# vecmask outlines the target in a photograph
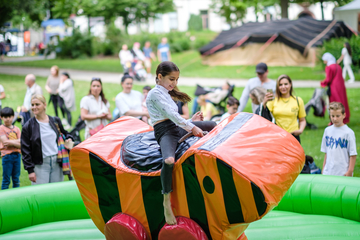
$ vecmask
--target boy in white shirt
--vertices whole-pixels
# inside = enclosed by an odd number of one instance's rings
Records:
[[[353,176],[357,153],[356,148],[356,141],[354,132],[347,125],[343,123],[345,116],[345,109],[342,103],[336,102],[331,102],[329,108],[331,121],[333,125],[326,128],[323,137],[321,147],[321,151],[325,153],[324,161],[323,166],[323,170],[322,175]]]
[[[228,111],[229,112],[224,113],[221,118],[220,121],[220,122],[225,119],[231,115],[236,113],[238,108],[240,104],[238,100],[234,97],[230,96],[227,101],[227,105],[226,107]]]

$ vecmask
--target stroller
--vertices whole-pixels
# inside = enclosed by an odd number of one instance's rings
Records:
[[[85,128],[86,124],[85,126],[85,121],[81,119],[81,117],[80,115],[74,127],[70,132],[71,136],[72,135],[74,139],[74,146],[75,146],[82,142],[80,135],[80,131]]]
[[[235,87],[235,85],[231,85],[229,84],[228,94],[226,95],[224,99],[223,99],[218,103],[211,103],[219,110],[219,114],[212,116],[211,120],[216,122],[220,120],[222,115],[225,113],[226,107],[226,102],[228,98],[228,97],[233,96],[233,92]],[[195,92],[195,96],[197,96],[204,95],[208,93],[213,92],[217,89],[222,88],[220,87],[213,88],[203,87],[199,85],[198,84]]]
[[[326,93],[324,89],[316,88],[311,99],[310,100],[305,106],[306,115],[308,115],[311,108],[315,109],[314,110],[314,115],[317,117],[323,117],[325,116],[326,108],[325,97]],[[317,127],[315,124],[309,123],[307,120],[307,125],[305,126],[311,129],[317,129]]]

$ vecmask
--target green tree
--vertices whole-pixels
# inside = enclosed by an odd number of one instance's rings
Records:
[[[200,15],[191,14],[190,17],[190,18],[188,22],[188,30],[201,31],[202,29],[202,19]]]
[[[211,7],[214,11],[214,12],[219,14],[224,17],[225,17],[227,23],[232,27],[233,27],[237,26],[239,21],[241,22],[245,16],[245,15],[247,11],[248,3],[246,0],[213,0],[212,3]]]
[[[174,10],[172,0],[98,0],[57,0],[52,10],[53,10],[55,16],[66,19],[73,13],[80,15],[84,15],[88,17],[103,16],[105,19],[106,23],[108,23],[115,18],[119,16],[123,18],[123,23],[127,33],[127,27],[132,23],[148,22],[149,18],[154,17],[159,13],[166,13]]]

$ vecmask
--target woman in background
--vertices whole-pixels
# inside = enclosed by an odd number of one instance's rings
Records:
[[[344,121],[346,125],[349,121],[350,117],[350,113],[347,96],[344,80],[342,74],[342,70],[340,65],[336,64],[336,60],[334,56],[329,53],[325,53],[322,57],[323,62],[326,64],[325,70],[326,74],[326,79],[321,82],[321,87],[328,87],[329,102],[340,102],[344,105],[346,114]]]
[[[58,118],[59,117],[58,112],[58,106],[59,106],[62,113],[63,118],[65,119],[65,112],[63,108],[63,104],[62,100],[59,96],[59,88],[60,80],[59,71],[59,67],[55,65],[53,66],[52,66],[50,70],[50,74],[47,79],[45,87],[46,91],[50,94],[50,98],[49,102],[52,102],[54,109],[55,114]]]
[[[102,129],[108,122],[112,117],[110,110],[110,105],[108,101],[105,97],[102,87],[102,83],[100,78],[92,78],[89,93],[87,96],[83,97],[80,103],[81,113],[81,119],[84,120],[86,125],[85,130],[85,139],[86,139],[93,135]]]
[[[345,42],[344,44],[344,48],[342,49],[341,56],[337,61],[337,64],[340,64],[342,60],[344,66],[342,72],[343,79],[345,80],[346,78],[346,72],[348,73],[350,78],[348,82],[352,84],[355,80],[354,74],[351,68],[352,60],[352,53],[350,45],[348,42]]]
[[[300,143],[300,136],[304,130],[306,125],[306,119],[305,121],[306,114],[303,101],[300,97],[294,96],[293,91],[292,81],[290,77],[286,75],[281,75],[278,79],[276,85],[276,96],[274,99],[273,93],[268,92],[265,96],[263,103],[269,110],[272,114],[275,119],[277,125],[293,135]]]

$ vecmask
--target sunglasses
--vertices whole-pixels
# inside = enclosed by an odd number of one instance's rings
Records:
[[[91,80],[91,82],[94,81],[101,81],[101,78],[93,77]]]

